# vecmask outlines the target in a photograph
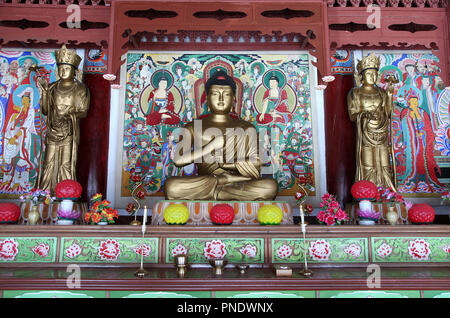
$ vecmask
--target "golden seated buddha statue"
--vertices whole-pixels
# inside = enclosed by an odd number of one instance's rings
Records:
[[[261,161],[258,154],[258,141],[256,129],[253,125],[243,120],[232,118],[230,112],[236,100],[235,94],[236,86],[234,80],[223,71],[218,71],[206,81],[207,105],[211,112],[208,117],[188,123],[179,131],[181,139],[178,144],[174,160],[175,166],[182,167],[193,163],[197,164],[198,176],[182,176],[172,177],[166,180],[164,188],[166,199],[171,200],[238,200],[243,201],[266,200],[274,200],[278,191],[278,184],[273,178],[260,178]]]

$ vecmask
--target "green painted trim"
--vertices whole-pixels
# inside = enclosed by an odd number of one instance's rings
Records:
[[[43,291],[35,290],[37,291],[29,290],[4,290],[3,293],[3,298],[106,298],[106,291],[92,291],[70,290],[72,291],[65,290]]]
[[[319,291],[319,298],[420,298],[420,291],[410,290],[359,290],[355,291],[337,290],[329,291]]]
[[[315,291],[300,291],[291,290],[287,291],[215,291],[215,298],[315,298]]]
[[[450,298],[450,290],[438,291],[435,290],[433,291],[430,290],[430,291],[427,290],[423,292],[423,297],[426,298]]]
[[[110,291],[110,298],[211,298],[213,294],[209,291]]]

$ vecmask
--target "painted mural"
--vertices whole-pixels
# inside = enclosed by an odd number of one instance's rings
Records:
[[[166,179],[172,176],[192,175],[196,174],[195,166],[191,165],[181,168],[175,167],[172,160],[176,149],[176,140],[173,133],[174,129],[194,120],[208,115],[204,85],[208,77],[219,68],[233,77],[237,85],[237,102],[231,114],[254,124],[260,134],[260,142],[265,163],[262,169],[262,176],[271,176],[277,180],[282,195],[292,194],[296,189],[295,181],[300,179],[314,195],[315,190],[314,175],[309,65],[309,54],[245,54],[224,52],[211,54],[143,53],[128,53],[127,58],[127,70],[124,125],[122,187],[122,196],[129,196],[137,182],[142,182],[148,194],[162,194],[162,188]]]
[[[381,60],[380,71],[380,86],[384,88],[388,84],[383,80],[390,74],[394,75],[399,81],[395,88],[394,94],[393,136],[398,188],[401,193],[416,195],[423,195],[441,193],[447,190],[450,185],[450,93],[439,75],[440,70],[437,65],[438,59],[433,54],[427,53],[408,54],[404,53],[384,53],[379,55]]]
[[[0,196],[17,195],[28,191],[33,188],[38,175],[38,164],[41,153],[42,138],[45,131],[45,124],[44,119],[41,115],[39,103],[40,95],[36,84],[37,72],[51,82],[55,80],[55,60],[52,51],[35,51],[31,52],[21,51],[1,50],[0,55],[0,127],[1,131],[0,150]],[[35,71],[28,69],[35,64],[41,68]]]

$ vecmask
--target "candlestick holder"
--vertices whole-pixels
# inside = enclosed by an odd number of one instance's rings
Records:
[[[247,264],[237,264],[236,267],[238,269],[240,274],[243,275],[245,274],[249,267],[249,265]]]
[[[307,255],[306,236],[306,225],[304,221],[304,215],[303,206],[301,205],[300,204],[301,224],[301,230],[303,235],[303,239],[304,259],[304,268],[298,273],[301,275],[305,277],[309,277],[313,275],[313,271],[309,269],[308,270]]]
[[[177,276],[181,278],[184,277],[185,274],[187,269],[188,263],[187,265],[188,260],[188,256],[184,254],[179,254],[174,257],[174,262],[176,267],[177,275]]]
[[[143,264],[143,260],[144,254],[143,249],[141,249],[140,254],[141,255],[140,260],[140,267],[134,274],[136,277],[143,278],[149,273],[144,269]],[[142,238],[144,242],[145,234],[146,230],[147,214],[147,208],[145,205],[144,210],[144,212],[142,228],[141,227]]]
[[[210,264],[213,268],[214,274],[217,275],[222,275],[223,273],[224,267],[227,265],[228,261],[227,259],[223,258],[216,258],[208,260]]]

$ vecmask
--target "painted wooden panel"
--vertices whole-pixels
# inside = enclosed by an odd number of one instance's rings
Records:
[[[342,263],[369,262],[368,247],[368,239],[364,238],[314,238],[312,239],[307,239],[306,250],[307,248],[307,260],[312,263]],[[302,263],[304,259],[304,250],[303,239],[297,238],[272,238],[272,263]]]
[[[374,262],[450,262],[450,237],[372,237],[372,257]]]
[[[0,237],[0,263],[7,262],[15,263],[26,262],[56,262],[56,252],[57,238],[51,237]]]
[[[215,258],[226,257],[229,262],[244,263],[264,263],[264,239],[260,238],[166,238],[166,262],[168,263],[173,262],[173,257],[179,254],[184,254],[188,255],[189,263],[208,263],[208,259]]]
[[[145,263],[157,263],[158,259],[158,238],[107,238],[77,237],[67,238],[61,238],[60,262],[71,263],[139,263],[142,254]]]

